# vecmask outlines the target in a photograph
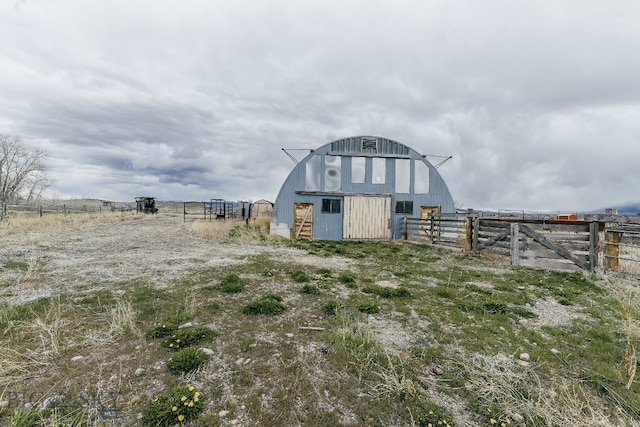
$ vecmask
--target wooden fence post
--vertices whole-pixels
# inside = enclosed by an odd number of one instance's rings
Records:
[[[407,216],[404,216],[403,219],[403,236],[404,240],[407,240],[408,238],[408,220]]]
[[[480,219],[479,215],[475,214],[473,218],[473,240],[472,247],[474,250],[478,250],[479,242],[479,237]]]
[[[433,213],[429,213],[430,225],[430,234],[431,244],[434,244],[435,239],[434,236],[434,215]]]
[[[591,222],[589,226],[590,233],[589,250],[589,254],[590,272],[593,273],[597,271],[598,265],[599,238],[599,222]]]
[[[510,223],[510,241],[511,263],[513,265],[519,265],[519,224],[517,223]]]
[[[466,224],[466,231],[465,235],[466,239],[465,244],[465,250],[469,252],[473,250],[473,209],[468,209],[467,213]]]
[[[606,247],[605,254],[605,268],[608,270],[619,270],[620,242],[620,233],[616,231],[605,230],[605,243]]]

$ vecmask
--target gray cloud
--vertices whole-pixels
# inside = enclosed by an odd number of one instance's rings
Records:
[[[0,6],[0,130],[48,151],[56,196],[85,196],[127,200],[144,193],[175,200],[207,200],[212,197],[273,199],[293,164],[279,148],[314,148],[336,138],[360,134],[382,135],[402,142],[423,153],[454,156],[439,169],[457,201],[467,207],[554,210],[591,209],[640,198],[635,187],[640,175],[635,164],[640,154],[640,86],[635,83],[639,74],[640,6],[630,1],[563,3],[544,0],[527,4],[498,0],[484,2],[403,0],[395,3],[352,1],[298,2],[290,0],[263,2],[253,0],[176,3],[167,1],[99,2],[29,0]]]

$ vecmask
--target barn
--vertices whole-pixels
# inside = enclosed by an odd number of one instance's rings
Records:
[[[273,208],[273,203],[265,199],[261,199],[253,203],[251,210],[251,219],[255,220],[259,218],[269,218],[272,216]]]
[[[432,212],[455,212],[454,202],[444,181],[434,166],[421,154],[405,145],[390,139],[374,136],[354,136],[333,141],[312,151],[295,166],[283,184],[276,199],[271,220],[271,233],[294,239],[302,238],[323,240],[364,239],[396,239],[402,237],[403,217],[426,217]]]

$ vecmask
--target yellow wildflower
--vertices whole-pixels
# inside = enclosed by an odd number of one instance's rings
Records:
[[[191,385],[188,387],[189,391],[193,391],[194,390],[194,386]]]
[[[183,402],[187,400],[187,397],[186,396],[182,396],[181,399],[182,403]]]
[[[178,419],[181,423],[185,418],[184,415],[179,415],[178,418]]]
[[[172,409],[172,411],[175,411],[173,412],[177,411],[178,407],[177,409],[177,406],[173,406]]]
[[[194,406],[194,402],[192,401],[191,400],[188,404],[189,407],[193,407]]]
[[[490,422],[492,425],[497,423],[497,422],[493,417],[492,419],[491,417]]]

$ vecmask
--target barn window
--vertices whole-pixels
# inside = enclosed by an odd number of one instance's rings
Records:
[[[307,162],[305,166],[305,186],[306,190],[320,190],[321,188],[320,184],[321,172],[321,157],[318,155],[313,155]]]
[[[326,155],[325,158],[325,176],[324,187],[325,191],[336,191],[340,190],[341,186],[341,156],[334,156]]]
[[[429,167],[425,163],[420,161],[416,161],[415,164],[415,194],[425,194],[429,193]]]
[[[366,162],[366,158],[362,157],[351,157],[351,179],[352,183],[364,183],[365,181]]]
[[[413,212],[413,201],[398,201],[396,202],[395,213],[398,214],[412,214]]]
[[[372,178],[373,184],[385,184],[386,180],[385,178],[386,174],[386,158],[372,158]]]
[[[340,213],[341,209],[341,200],[339,199],[322,199],[322,207],[321,212],[324,213]]]
[[[395,189],[396,193],[410,193],[411,162],[409,159],[396,159],[395,166],[395,178],[396,180],[395,185]]]

